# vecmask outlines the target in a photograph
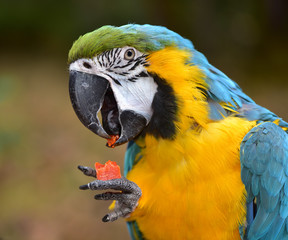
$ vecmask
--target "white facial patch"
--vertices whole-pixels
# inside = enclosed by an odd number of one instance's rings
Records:
[[[153,113],[152,103],[158,87],[153,78],[148,74],[144,65],[146,64],[146,55],[140,52],[136,49],[128,46],[121,48],[116,48],[101,54],[91,59],[80,59],[70,64],[69,70],[79,71],[100,76],[108,80],[113,92],[120,112],[126,110],[131,110],[145,117],[148,125]],[[128,50],[131,57],[131,50],[133,54],[133,59],[129,59]]]
[[[105,74],[102,73],[105,72],[105,68],[102,68],[97,60],[95,62],[95,59],[86,59],[82,58],[84,59],[79,59],[76,61],[70,64],[69,69],[69,71],[77,71],[86,73],[100,76],[105,78]]]
[[[151,106],[155,95],[157,91],[157,84],[155,83],[153,78],[149,76],[144,78],[138,78],[135,82],[127,81],[121,82],[121,86],[113,82],[111,84],[112,89],[120,110],[132,110],[140,114],[145,117],[148,124],[153,113]]]

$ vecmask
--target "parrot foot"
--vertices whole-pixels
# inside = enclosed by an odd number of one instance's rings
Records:
[[[131,181],[130,181],[124,177],[121,178],[108,180],[105,181],[101,180],[95,180],[87,184],[78,187],[82,190],[88,190],[86,189],[95,190],[102,190],[111,189],[119,192],[107,192],[95,195],[95,200],[116,200],[116,204],[113,211],[105,215],[102,219],[103,222],[111,222],[116,220],[121,217],[127,217],[134,211],[138,204],[138,201],[142,194],[142,192],[138,185]],[[78,166],[78,169],[82,171],[85,175],[90,176],[96,178],[96,171],[89,167]]]

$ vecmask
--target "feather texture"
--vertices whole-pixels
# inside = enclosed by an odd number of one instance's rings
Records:
[[[256,198],[258,209],[255,219],[249,227],[248,238],[250,240],[265,239],[270,240],[288,238],[288,232],[285,226],[287,219],[287,206],[288,196],[286,190],[288,162],[288,135],[279,127],[273,123],[267,122],[254,127],[245,137],[241,145],[241,174],[242,180],[246,187],[248,196],[247,200],[251,201]]]

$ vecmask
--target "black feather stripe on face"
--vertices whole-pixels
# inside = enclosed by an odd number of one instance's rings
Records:
[[[166,81],[158,76],[159,75],[149,73],[154,79],[158,86],[157,92],[154,97],[152,104],[153,114],[149,124],[148,125],[145,132],[146,134],[150,134],[157,138],[161,137],[165,139],[174,139],[176,134],[176,128],[175,123],[177,120],[176,116],[178,108],[176,99],[173,88],[169,85],[168,85]]]

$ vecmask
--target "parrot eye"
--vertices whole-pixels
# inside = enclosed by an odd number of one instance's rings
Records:
[[[83,65],[85,68],[90,69],[93,67],[87,62],[84,62]]]
[[[124,59],[126,60],[130,60],[134,59],[135,55],[135,51],[132,49],[128,49],[124,54]]]

